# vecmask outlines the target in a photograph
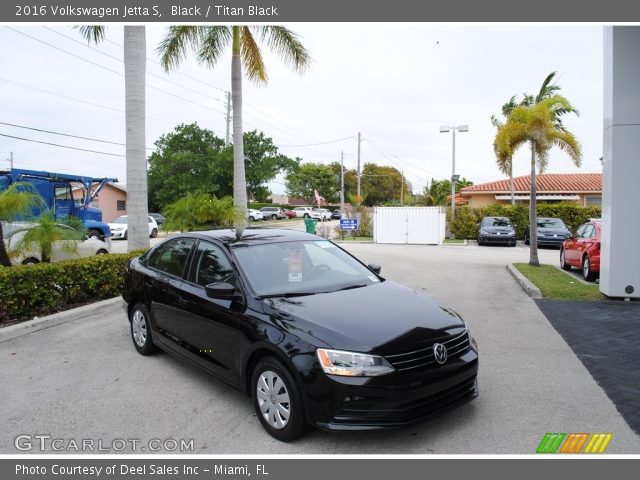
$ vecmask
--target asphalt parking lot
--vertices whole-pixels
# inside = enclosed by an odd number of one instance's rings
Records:
[[[111,308],[92,316],[0,343],[0,358],[4,366],[0,373],[3,428],[0,432],[0,453],[15,453],[14,440],[18,434],[46,434],[65,439],[102,439],[108,442],[115,438],[158,439],[194,439],[194,453],[221,454],[418,454],[534,453],[545,432],[613,432],[613,438],[606,453],[640,453],[640,438],[630,429],[607,396],[534,303],[521,289],[505,269],[505,263],[528,260],[528,247],[428,246],[349,244],[344,247],[365,261],[383,265],[382,276],[402,282],[457,310],[467,321],[480,346],[480,397],[464,407],[418,426],[390,432],[360,433],[327,433],[311,429],[303,439],[287,445],[274,440],[263,431],[247,397],[166,354],[142,358],[132,347],[126,317],[120,308]],[[543,263],[557,263],[557,250],[540,250]]]

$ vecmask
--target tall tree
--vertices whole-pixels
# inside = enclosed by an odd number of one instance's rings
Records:
[[[273,52],[281,56],[288,65],[298,72],[303,72],[310,63],[309,54],[296,35],[285,27],[279,26],[236,26],[171,26],[158,48],[163,66],[167,71],[177,67],[190,51],[195,51],[198,61],[212,68],[216,64],[230,42],[232,47],[231,84],[233,115],[234,205],[245,214],[247,210],[247,196],[242,119],[242,68],[243,64],[249,79],[257,83],[265,84],[268,78],[266,69],[256,37],[267,44]],[[236,236],[240,238],[247,224],[247,215],[243,214],[236,224]]]
[[[26,183],[19,182],[8,186],[5,190],[0,191],[0,265],[7,267],[11,267],[11,262],[6,249],[5,240],[5,236],[3,228],[3,222],[10,223],[15,221],[21,217],[29,216],[33,208],[44,205],[43,199],[31,185]]]
[[[518,106],[531,106],[555,95],[559,92],[561,88],[555,81],[557,72],[553,71],[544,80],[536,96],[524,93],[521,101],[517,102],[515,95],[510,98],[508,102],[503,105],[501,109],[502,114],[505,119],[509,117],[510,113]],[[511,199],[512,205],[515,205],[515,201],[513,177],[513,168],[512,159],[508,159],[508,161],[498,162],[498,167],[504,174],[509,176]],[[562,116],[569,113],[579,114],[578,110],[572,107],[571,110],[567,110],[563,107],[557,105],[555,115],[555,123],[558,128],[563,128],[562,120]],[[504,123],[492,114],[491,119],[492,123],[497,129]]]
[[[558,112],[565,112],[574,111],[569,101],[562,96],[554,95],[532,105],[519,105],[510,112],[507,121],[498,128],[494,144],[494,149],[499,164],[505,164],[511,160],[515,151],[525,144],[530,146],[531,152],[531,162],[529,225],[532,230],[531,238],[535,238],[533,233],[537,227],[536,194],[536,166],[541,173],[545,170],[548,164],[548,154],[551,148],[555,146],[566,152],[577,167],[581,164],[582,152],[580,144],[574,135],[566,129],[558,119]],[[537,247],[537,242],[531,242],[529,263],[534,266],[539,266]]]
[[[286,185],[289,196],[304,198],[311,205],[315,200],[314,192],[316,191],[329,202],[336,201],[339,190],[333,171],[330,166],[319,163],[305,163],[290,172],[286,178]]]
[[[149,248],[148,219],[147,171],[145,129],[146,106],[145,101],[146,75],[146,35],[144,26],[124,25],[124,32],[125,104],[126,150],[127,212],[128,216],[128,251]],[[98,43],[104,39],[105,27],[101,26],[81,26],[80,31],[81,35],[89,42]]]

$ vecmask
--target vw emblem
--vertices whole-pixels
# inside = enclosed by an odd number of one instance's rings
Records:
[[[437,363],[441,365],[445,363],[448,357],[448,353],[446,347],[443,345],[439,343],[435,343],[433,346],[433,350],[435,359]]]

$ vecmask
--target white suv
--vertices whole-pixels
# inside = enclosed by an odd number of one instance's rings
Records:
[[[314,211],[313,207],[296,207],[292,210],[295,212],[297,218],[314,218],[320,220],[322,219],[322,213]]]

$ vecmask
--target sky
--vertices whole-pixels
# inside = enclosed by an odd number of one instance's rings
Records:
[[[429,24],[303,23],[286,25],[298,34],[314,60],[304,75],[297,74],[264,47],[263,52],[269,75],[268,86],[257,86],[245,78],[243,85],[245,131],[259,129],[272,138],[282,153],[309,162],[338,162],[343,150],[345,168],[357,167],[357,132],[362,134],[361,161],[392,166],[401,169],[417,194],[432,180],[449,179],[452,173],[452,133],[439,133],[439,125],[469,125],[469,132],[456,135],[456,173],[477,184],[504,178],[496,166],[492,145],[495,131],[489,120],[513,94],[536,93],[547,74],[557,70],[561,91],[580,112],[580,117],[566,117],[564,124],[583,143],[583,167],[577,168],[560,150],[551,151],[549,173],[601,172],[603,125],[603,34],[601,26]],[[0,25],[0,134],[120,155],[114,156],[72,150],[0,136],[0,170],[9,167],[8,156],[13,152],[15,168],[38,169],[98,177],[107,176],[125,180],[124,134],[123,27],[109,25],[104,43],[89,47],[71,26],[46,26]],[[169,75],[159,66],[156,48],[166,29],[164,25],[146,26],[148,58],[146,143],[151,152],[156,139],[179,124],[195,122],[225,138],[225,92],[231,88],[231,57],[230,52],[211,70],[190,59]],[[524,148],[514,157],[514,176],[529,174],[529,152]],[[112,142],[116,144],[77,139],[10,126],[6,123]],[[284,179],[279,177],[269,185],[274,193],[285,193]]]

